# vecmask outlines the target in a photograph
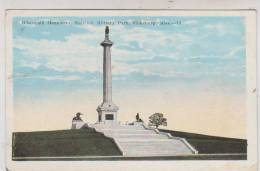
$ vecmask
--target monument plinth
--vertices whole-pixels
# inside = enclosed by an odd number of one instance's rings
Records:
[[[98,106],[97,110],[98,114],[98,122],[109,123],[116,123],[117,121],[117,112],[119,108],[112,102],[112,82],[111,63],[111,53],[110,49],[113,44],[113,42],[109,40],[109,30],[108,26],[106,26],[105,33],[105,39],[102,43],[101,41],[101,46],[103,46],[103,100],[102,104]]]

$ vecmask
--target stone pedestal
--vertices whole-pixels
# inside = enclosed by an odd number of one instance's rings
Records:
[[[86,125],[84,121],[78,120],[72,120],[72,125],[71,129],[80,129],[84,127]]]
[[[98,122],[109,123],[117,123],[117,114],[118,108],[115,104],[111,103],[107,103],[106,102],[102,103],[100,106],[99,105],[97,109],[98,115]]]

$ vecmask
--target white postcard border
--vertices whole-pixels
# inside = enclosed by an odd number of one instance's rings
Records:
[[[160,169],[167,170],[215,170],[213,169],[219,170],[220,168],[224,170],[254,170],[257,166],[257,98],[255,88],[256,90],[256,17],[256,12],[253,10],[240,10],[236,11],[232,10],[222,11],[201,11],[197,10],[191,11],[184,11],[180,10],[176,11],[172,10],[142,10],[138,11],[128,10],[88,10],[84,11],[80,10],[60,10],[56,11],[52,10],[28,10],[24,11],[20,10],[11,10],[7,12],[6,25],[7,23],[6,32],[6,101],[7,144],[7,154],[6,158],[7,166],[13,170],[21,171],[24,170],[48,170],[52,171],[57,170],[61,170],[65,171],[70,170],[105,170],[123,170],[143,170],[144,168],[148,170],[156,170]],[[55,16],[82,16],[89,15],[93,16],[104,15],[127,15],[136,16],[147,15],[160,16],[164,15],[193,16],[242,16],[246,17],[246,41],[247,69],[247,114],[247,128],[248,150],[248,159],[245,161],[207,161],[203,160],[199,161],[121,161],[23,161],[11,161],[12,133],[13,107],[12,100],[12,63],[12,17],[17,16]]]

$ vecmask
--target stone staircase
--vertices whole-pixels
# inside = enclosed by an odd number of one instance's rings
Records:
[[[188,155],[195,154],[196,150],[184,139],[176,137],[172,137],[172,136],[166,133],[160,132],[155,129],[150,129],[141,124],[130,125],[114,124],[95,124],[90,126],[94,127],[98,132],[103,132],[105,136],[113,138],[123,153],[124,156],[132,156],[136,157],[147,156],[167,156],[184,155]]]

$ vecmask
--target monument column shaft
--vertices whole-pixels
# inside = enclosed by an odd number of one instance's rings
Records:
[[[111,58],[110,45],[106,45],[108,46],[104,46],[103,57],[103,102],[112,102],[112,81],[111,64]]]
[[[98,114],[98,122],[109,123],[117,123],[117,112],[119,109],[112,101],[112,81],[111,62],[111,47],[113,44],[113,42],[109,40],[109,30],[108,26],[106,26],[105,33],[105,40],[100,43],[102,44],[100,44],[103,48],[103,100],[102,104],[98,106],[97,110]]]

